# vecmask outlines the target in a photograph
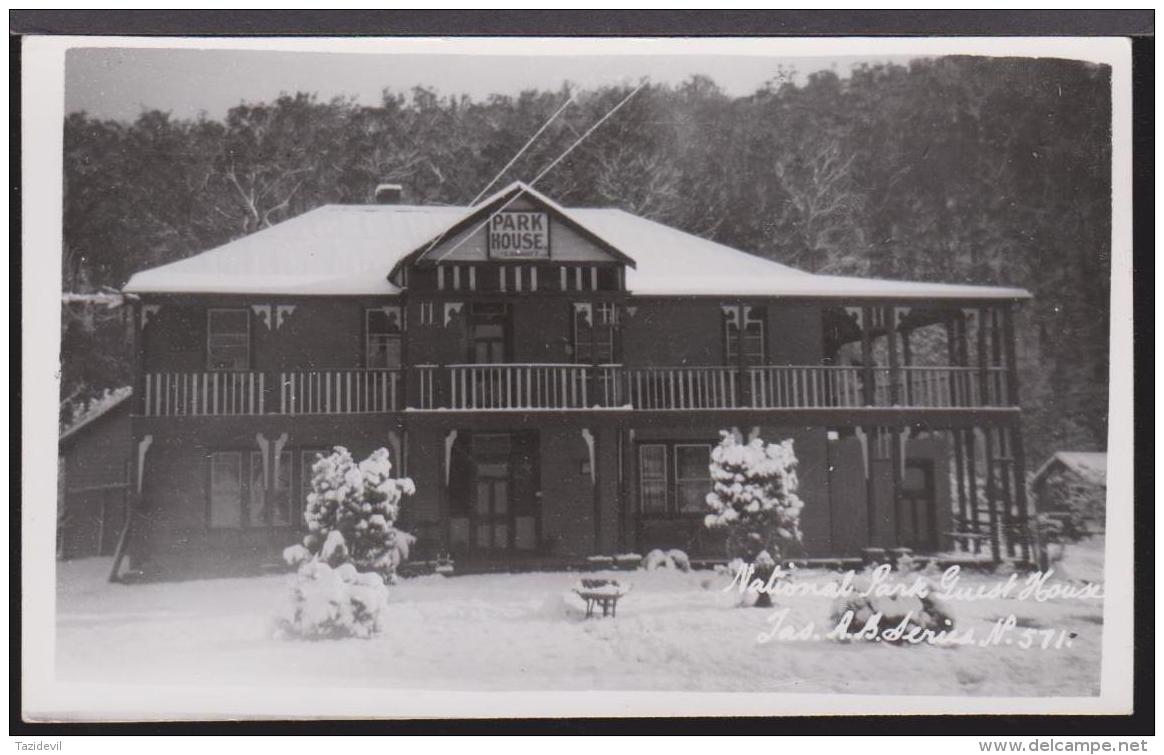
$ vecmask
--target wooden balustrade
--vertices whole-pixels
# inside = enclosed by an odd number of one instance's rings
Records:
[[[591,367],[585,365],[563,364],[468,364],[449,366],[449,408],[461,410],[552,409],[577,409],[590,408],[601,403],[592,403]]]
[[[400,371],[396,369],[348,369],[334,370],[290,371],[280,373],[280,413],[289,415],[328,414],[385,413],[399,410],[402,405],[400,401]]]
[[[272,375],[260,372],[146,373],[140,402],[143,417],[252,415],[270,413],[297,415],[386,413],[405,409],[506,410],[625,408],[645,410],[848,408],[901,406],[907,408],[969,408],[1009,406],[1010,398],[1007,369],[999,367],[876,367],[816,365],[806,366],[757,366],[744,369],[723,366],[627,367],[620,365],[548,364],[466,364],[449,366],[417,365],[408,370],[409,390],[405,397],[403,369],[346,369],[285,371]],[[872,391],[865,391],[868,374],[873,374]]]
[[[902,384],[898,396],[899,405],[913,407],[959,407],[1004,406],[1008,404],[1008,377],[1006,368],[991,367],[983,371],[975,367],[911,367],[901,367]]]
[[[192,373],[150,373],[145,375],[142,399],[142,416],[222,416],[264,414],[266,406],[266,375],[258,372],[223,372]]]
[[[701,409],[730,408],[739,406],[738,385],[738,369],[733,367],[637,367],[624,369],[625,396],[629,404],[636,409]]]
[[[804,408],[859,407],[865,404],[864,393],[864,379],[861,367],[819,365],[815,366],[764,366],[747,368],[752,408]]]
[[[438,395],[437,390],[438,374],[441,369],[438,365],[424,364],[414,366],[416,392],[415,399],[410,398],[415,404],[416,408],[428,410],[438,408]]]

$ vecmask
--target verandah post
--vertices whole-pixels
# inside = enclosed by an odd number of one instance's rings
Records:
[[[990,547],[992,561],[997,562],[1001,561],[1001,548],[999,527],[997,486],[995,480],[996,469],[995,447],[993,435],[995,428],[989,425],[981,427],[984,437],[984,454],[986,477],[986,492]]]
[[[886,332],[889,368],[889,405],[898,407],[900,399],[900,388],[901,372],[898,358],[896,320],[896,307],[885,307],[883,311]]]
[[[1040,569],[1046,568],[1041,544],[1038,539],[1036,531],[1031,528],[1031,521],[1034,513],[1031,509],[1027,493],[1025,465],[1025,454],[1021,427],[1017,421],[1012,430],[1012,468],[1019,530],[1021,534],[1020,541],[1022,558],[1026,561],[1037,560]]]
[[[870,306],[863,306],[861,310],[861,328],[862,370],[864,386],[864,406],[873,406],[875,402],[875,391],[871,335],[870,331],[873,311]]]

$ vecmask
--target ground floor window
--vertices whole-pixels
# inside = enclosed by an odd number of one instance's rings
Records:
[[[251,451],[249,498],[247,522],[248,526],[290,526],[292,522],[292,472],[293,457],[290,451],[283,451],[280,456],[277,470],[273,468],[265,473],[261,451]],[[266,477],[268,473],[275,480],[271,491],[266,491]]]
[[[639,468],[640,510],[645,515],[679,515],[704,513],[706,496],[712,489],[709,469],[711,444],[695,442],[669,442],[665,443],[643,443],[639,445]]]
[[[270,528],[297,526],[301,521],[307,495],[311,489],[312,464],[325,449],[283,449],[277,463],[271,457],[269,468],[265,466],[262,452],[256,449],[248,452],[236,450],[220,450],[209,453],[209,490],[208,523],[212,529]],[[267,478],[274,480],[271,489],[267,490]]]
[[[237,528],[242,526],[242,453],[235,451],[214,452],[210,456],[210,494],[209,523],[212,528]]]

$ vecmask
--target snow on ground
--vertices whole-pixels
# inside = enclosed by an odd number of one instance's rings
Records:
[[[1062,599],[1042,602],[1003,599],[951,603],[958,626],[985,637],[996,620],[1014,613],[1021,628],[1065,630],[1077,634],[1068,648],[890,646],[882,643],[818,640],[757,642],[775,611],[788,609],[785,625],[812,623],[828,631],[829,597],[775,597],[775,609],[740,608],[738,593],[722,591],[730,577],[712,572],[639,571],[610,574],[634,585],[613,618],[585,619],[582,602],[569,591],[580,575],[562,572],[413,578],[390,588],[391,610],[387,634],[372,640],[287,641],[271,638],[271,622],[289,575],[132,585],[107,584],[108,558],[58,563],[57,679],[117,683],[306,685],[477,690],[486,689],[768,691],[932,695],[1076,696],[1098,694],[1102,621],[1102,602]],[[1102,574],[1102,538],[1069,547],[1060,570],[1074,580],[1100,581]],[[838,574],[801,571],[796,580],[807,583],[837,580]],[[962,585],[995,585],[1001,576],[966,574]]]

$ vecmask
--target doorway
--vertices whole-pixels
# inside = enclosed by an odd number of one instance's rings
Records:
[[[474,488],[473,519],[474,547],[485,550],[503,550],[510,548],[511,538],[510,518],[511,440],[509,434],[473,434]]]
[[[450,517],[450,546],[463,556],[487,559],[522,552],[532,553],[538,550],[541,543],[539,437],[537,431],[503,432],[465,432],[466,440],[463,453],[453,455],[464,460],[454,468]]]
[[[469,325],[469,351],[468,360],[475,364],[497,364],[510,362],[512,358],[510,311],[508,304],[501,302],[475,302],[470,304]]]
[[[916,552],[933,552],[938,550],[938,536],[935,517],[936,510],[935,479],[934,463],[932,459],[907,459],[900,494],[902,520],[900,528],[902,545],[911,548]]]

